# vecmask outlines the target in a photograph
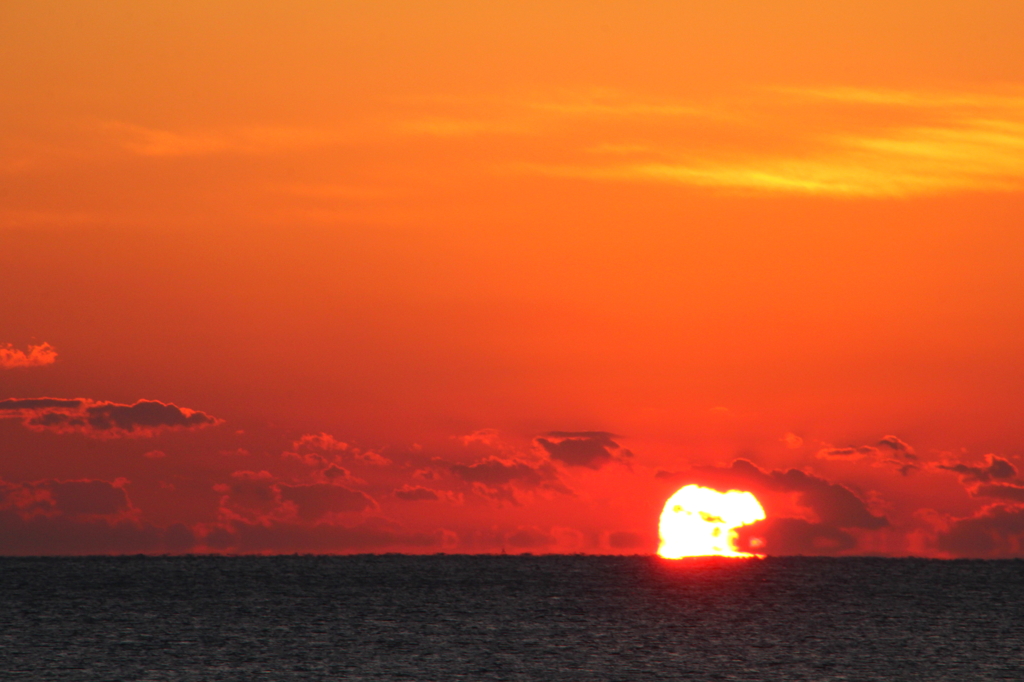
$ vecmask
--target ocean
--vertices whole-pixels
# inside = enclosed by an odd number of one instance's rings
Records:
[[[1024,680],[1024,560],[999,561],[794,557],[757,560],[699,559],[669,561],[649,556],[361,556],[0,558],[0,680],[417,680],[951,680]]]

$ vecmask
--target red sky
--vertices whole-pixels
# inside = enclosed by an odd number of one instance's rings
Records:
[[[1024,6],[1015,2],[898,2],[221,2],[5,2],[0,14],[0,554],[206,552],[654,552],[661,505],[686,482],[753,491],[769,516],[739,539],[764,538],[768,553],[1024,557],[1024,447],[1020,429],[1024,376],[1024,230]]]

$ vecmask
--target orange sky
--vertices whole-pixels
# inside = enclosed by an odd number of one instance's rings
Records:
[[[5,2],[0,14],[0,553],[403,551],[653,552],[663,500],[686,482],[754,491],[769,517],[754,529],[770,553],[1024,557],[1024,448],[1019,429],[1024,381],[1021,261],[1024,249],[1024,5],[1007,2],[220,2]]]

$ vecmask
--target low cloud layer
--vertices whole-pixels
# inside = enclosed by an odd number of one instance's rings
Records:
[[[738,529],[736,544],[741,550],[755,552],[768,552],[775,555],[821,555],[838,554],[856,549],[858,540],[850,533],[833,525],[810,522],[804,519],[784,517],[769,519]]]
[[[758,541],[757,551],[772,554],[837,554],[857,549],[857,539],[851,531],[874,531],[890,526],[887,517],[872,513],[863,500],[847,487],[797,469],[763,471],[748,460],[737,459],[728,467],[696,467],[685,473],[659,472],[657,477],[679,483],[696,483],[722,490],[736,489],[750,491],[766,506],[767,520],[743,528],[739,535],[740,549],[750,549],[754,540]],[[812,518],[788,517],[770,508],[774,492],[794,497],[796,506],[807,510]]]
[[[372,445],[322,432],[203,429],[214,417],[152,400],[126,405],[78,399],[43,397],[0,400],[0,413],[5,415],[3,452],[36,451],[46,467],[76,466],[75,475],[0,483],[0,542],[8,554],[239,552],[414,552],[651,553],[657,549],[657,513],[673,487],[694,483],[722,490],[748,490],[763,504],[768,519],[738,529],[736,548],[771,555],[911,554],[929,556],[1008,557],[1024,554],[1020,524],[1024,495],[1016,458],[991,455],[977,461],[921,460],[910,445],[890,435],[863,447],[862,456],[815,457],[819,448],[801,450],[803,467],[763,467],[745,459],[670,472],[657,470],[648,456],[627,455],[610,432],[552,431],[538,437],[486,430],[414,444]],[[953,502],[900,503],[898,491],[932,485]],[[150,435],[162,429],[201,430],[151,444],[104,435]],[[908,479],[887,464],[891,459],[919,467]],[[41,435],[70,430],[93,438],[60,438]],[[39,424],[46,414],[83,423]],[[14,468],[3,477],[14,481]]]
[[[260,475],[235,477],[237,481],[258,483],[240,496],[258,507],[261,501],[283,506],[289,514],[275,518],[223,518],[216,522],[195,524],[174,523],[161,527],[139,519],[139,512],[124,490],[127,481],[79,480],[46,480],[18,484],[0,480],[0,546],[7,555],[155,554],[206,551],[243,553],[381,551],[398,547],[421,551],[441,549],[448,538],[442,531],[428,533],[411,531],[392,521],[378,518],[321,521],[335,512],[357,513],[368,508],[370,501],[360,493],[324,485],[281,485],[273,481],[259,490]],[[228,495],[240,491],[235,486]]]
[[[0,480],[0,510],[15,512],[24,520],[39,516],[63,516],[78,519],[85,517],[120,517],[130,512],[133,508],[124,489],[127,480],[121,479],[110,481],[88,479],[80,480],[46,480],[16,484]]]
[[[195,546],[195,538],[191,530],[180,524],[160,528],[138,521],[139,511],[132,503],[124,489],[128,482],[123,479],[112,481],[92,479],[70,480],[47,479],[17,484],[0,480],[0,546],[7,555],[186,552]]]
[[[956,556],[994,558],[1020,556],[1024,548],[1024,507],[997,504],[986,507],[971,517],[956,519],[947,530],[939,534],[937,541],[937,548]]]
[[[225,519],[267,524],[285,521],[300,523],[313,523],[335,518],[336,515],[353,514],[376,508],[376,502],[365,493],[332,483],[291,483],[280,480],[267,471],[237,471],[232,474],[230,482],[216,485],[214,489],[221,493],[221,517]]]

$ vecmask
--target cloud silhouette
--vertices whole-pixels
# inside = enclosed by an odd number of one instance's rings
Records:
[[[736,546],[743,551],[776,555],[812,555],[837,554],[854,549],[857,545],[857,539],[849,533],[833,525],[810,522],[804,519],[783,517],[763,520],[738,529]]]
[[[866,456],[874,455],[878,455],[878,449],[873,446],[856,446],[858,447],[828,448],[823,448],[817,452],[817,456],[822,459],[860,459]]]
[[[1024,507],[997,504],[986,507],[973,516],[955,520],[946,531],[939,534],[936,539],[936,547],[957,556],[985,558],[1011,557],[1020,555],[1020,544],[1024,537]]]
[[[126,479],[110,481],[92,479],[72,480],[48,479],[18,484],[0,480],[0,546],[6,555],[71,555],[94,554],[178,553],[190,551],[195,545],[196,537],[192,530],[182,524],[176,524],[163,528],[140,522],[138,512],[124,490]]]
[[[890,525],[884,516],[876,516],[869,511],[864,502],[846,487],[796,469],[763,471],[747,460],[737,458],[730,467],[695,467],[692,471],[692,477],[730,488],[735,488],[754,491],[761,490],[797,493],[797,503],[813,511],[821,523],[839,528],[879,529]]]
[[[321,521],[336,514],[353,514],[377,507],[375,501],[364,493],[333,483],[292,484],[281,481],[267,471],[237,471],[232,474],[230,482],[214,486],[215,490],[223,494],[220,502],[222,518],[267,524],[283,522],[310,523]]]
[[[97,480],[78,480],[76,481],[54,481],[49,484],[48,488],[56,509],[67,516],[77,516],[100,515],[104,516],[115,515],[128,511],[131,506],[123,487],[116,482]]]
[[[553,431],[536,438],[535,442],[543,448],[553,460],[559,461],[569,466],[577,466],[597,469],[617,458],[611,450],[619,450],[620,446],[614,440],[615,434],[597,431],[589,432],[575,432]],[[627,457],[632,456],[628,451],[621,451],[620,456]]]
[[[837,554],[856,549],[857,541],[851,530],[876,530],[890,526],[887,517],[873,514],[856,494],[844,486],[796,469],[763,471],[748,460],[738,458],[728,467],[696,467],[684,473],[658,472],[657,477],[677,484],[694,483],[722,490],[736,489],[750,491],[764,504],[772,492],[793,493],[797,504],[813,513],[814,520],[781,516],[766,508],[769,519],[743,528],[738,537],[746,543],[741,549],[771,554]],[[764,542],[759,547],[749,544],[756,538]]]
[[[134,510],[124,490],[124,485],[129,482],[125,479],[110,481],[92,479],[72,480],[45,479],[38,481],[16,484],[0,480],[0,510],[14,511],[25,519],[39,515],[49,516],[84,517],[120,517]]]
[[[892,466],[905,476],[919,469],[918,465],[914,464],[918,458],[911,446],[896,436],[886,435],[874,445],[866,445],[840,448],[828,447],[820,449],[816,454],[819,459],[852,461],[867,458],[871,459],[876,466],[887,465]]]
[[[473,491],[482,496],[516,505],[520,503],[515,491],[549,490],[564,494],[571,494],[570,490],[562,483],[554,466],[549,462],[532,465],[516,459],[506,460],[495,457],[490,457],[472,464],[449,463],[444,465],[455,477],[472,484]]]
[[[298,517],[305,521],[316,521],[330,514],[343,513],[356,513],[375,507],[374,501],[364,493],[328,483],[317,483],[306,485],[296,485],[278,484],[277,489],[281,500],[286,503],[291,503],[296,506]]]
[[[133,437],[151,437],[165,430],[187,430],[198,429],[218,424],[222,421],[203,412],[157,401],[141,400],[131,405],[82,399],[35,398],[0,400],[0,417],[7,416],[21,418],[25,426],[34,430],[61,433],[80,433],[88,436],[102,438]]]
[[[973,491],[973,494],[978,497],[986,497],[1024,503],[1024,486],[1007,483],[991,483],[977,486]]]
[[[533,487],[541,485],[545,480],[549,480],[555,477],[555,472],[550,468],[544,465],[536,467],[517,460],[509,461],[504,461],[497,458],[489,458],[471,465],[455,464],[449,464],[450,471],[458,477],[468,482],[476,482],[491,486],[503,486],[514,482],[527,487]]]
[[[114,521],[91,517],[87,520],[80,520],[65,516],[36,516],[24,518],[12,510],[0,510],[0,545],[6,555],[30,556],[51,555],[140,554],[184,553],[194,549],[195,534],[183,524],[174,524],[166,529],[130,519]]]
[[[995,479],[1008,479],[1014,477],[1017,473],[1016,468],[1007,460],[988,453],[982,466],[960,463],[949,463],[935,465],[939,469],[951,471],[959,473],[963,482],[974,482],[987,483]]]
[[[897,437],[892,435],[886,435],[876,445],[880,448],[887,448],[891,450],[895,453],[899,454],[908,459],[917,459],[914,449],[908,444]]]

